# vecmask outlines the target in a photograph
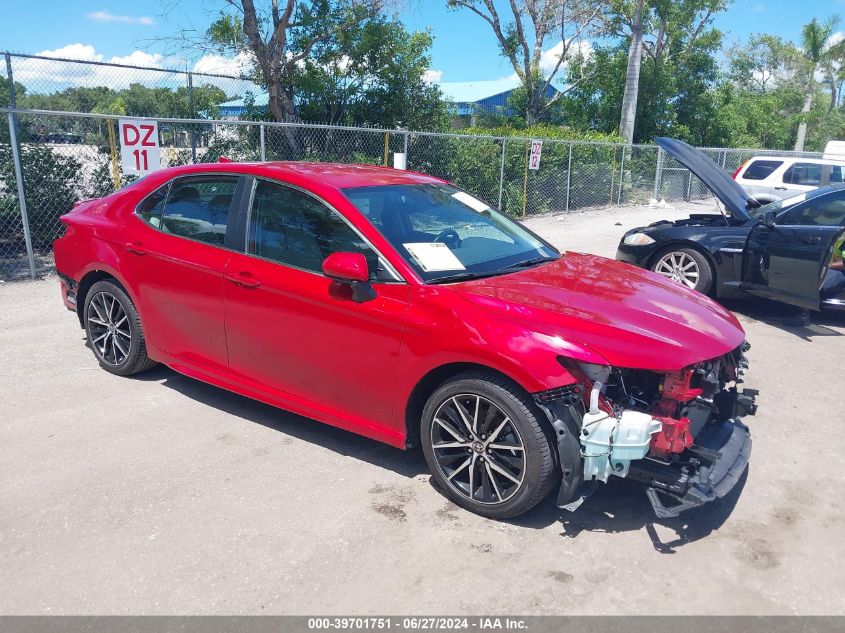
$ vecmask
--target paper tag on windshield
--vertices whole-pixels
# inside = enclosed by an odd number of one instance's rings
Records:
[[[430,243],[405,243],[403,245],[419,264],[425,272],[461,270],[465,270],[464,266],[447,245],[441,242],[434,242]]]
[[[490,208],[487,204],[465,192],[459,191],[452,194],[452,197],[462,203],[468,206],[477,212],[482,212],[487,210]]]
[[[790,197],[784,200],[783,206],[790,206],[802,202],[806,200],[806,193],[802,193],[797,195]]]

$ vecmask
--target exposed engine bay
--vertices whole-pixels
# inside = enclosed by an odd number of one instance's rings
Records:
[[[713,213],[701,213],[699,214],[691,214],[689,217],[673,221],[663,220],[649,224],[648,228],[665,225],[678,226],[705,226],[724,225],[729,224],[729,220],[724,215]]]
[[[574,511],[600,482],[606,482],[610,476],[629,478],[645,484],[648,497],[657,515],[661,517],[677,516],[681,512],[724,496],[732,489],[744,471],[750,455],[751,441],[748,429],[739,418],[756,412],[756,390],[740,389],[747,366],[746,354],[748,343],[727,354],[675,372],[663,373],[562,361],[578,382],[573,385],[535,395],[535,399],[548,415],[556,431],[563,480],[557,505]]]

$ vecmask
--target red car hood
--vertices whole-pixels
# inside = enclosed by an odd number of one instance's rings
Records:
[[[498,312],[533,329],[584,345],[603,357],[613,366],[666,371],[674,371],[701,361],[716,358],[738,347],[745,338],[743,329],[733,314],[709,298],[653,273],[613,260],[591,255],[568,253],[554,262],[516,273],[455,284],[450,287],[476,305]]]

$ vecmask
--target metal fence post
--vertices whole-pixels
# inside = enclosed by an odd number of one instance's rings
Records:
[[[196,119],[198,114],[194,111],[193,88],[193,76],[191,72],[187,72],[188,92],[188,106],[190,114],[190,118]],[[191,147],[192,163],[196,164],[196,139],[194,125],[192,125],[190,131]]]
[[[409,132],[405,130],[403,141],[403,153],[405,154],[406,168],[407,166],[408,159],[409,137]]]
[[[568,154],[566,191],[565,212],[569,212],[570,196],[571,172],[573,146],[572,142],[569,143]]]
[[[31,279],[35,279],[36,275],[35,270],[35,262],[28,217],[25,197],[23,175],[22,171],[20,153],[16,128],[17,124],[14,112],[8,112],[8,118],[10,137],[10,142],[12,151],[19,201],[19,205],[22,225],[30,272]]]
[[[625,156],[626,146],[623,144],[620,168],[619,181],[617,201],[617,205],[621,205],[621,199],[623,187]]]
[[[265,162],[266,161],[265,138],[265,127],[262,121],[259,126],[260,144],[260,161]]]
[[[659,201],[662,176],[663,162],[663,152],[661,147],[657,147],[657,156],[654,183],[654,187],[653,198]]]
[[[505,164],[505,157],[506,139],[504,136],[502,139],[502,147],[500,165],[499,183],[498,198],[498,208],[501,212],[502,209],[503,191],[504,168]]]
[[[36,278],[34,255],[25,198],[25,191],[18,138],[18,125],[16,113],[10,110],[8,114],[8,121],[11,147],[13,158],[23,233],[29,266],[31,280]],[[10,53],[6,52],[5,57],[6,62],[9,97],[9,104],[12,109],[16,108],[16,98]]]

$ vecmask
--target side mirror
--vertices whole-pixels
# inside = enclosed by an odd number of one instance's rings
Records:
[[[361,253],[341,252],[330,254],[323,262],[322,269],[324,274],[335,282],[349,286],[352,291],[352,300],[359,303],[375,299],[376,293],[369,281],[369,271],[366,259]]]
[[[765,212],[762,217],[762,223],[766,226],[772,228],[775,226],[776,215],[777,215],[775,211],[771,210]]]

